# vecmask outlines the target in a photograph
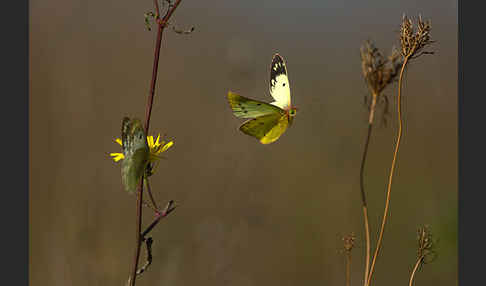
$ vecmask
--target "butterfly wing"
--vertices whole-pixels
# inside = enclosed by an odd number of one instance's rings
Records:
[[[250,99],[229,91],[227,95],[228,100],[231,107],[235,116],[241,118],[254,118],[265,115],[272,114],[280,114],[283,110],[275,106],[261,101]]]
[[[269,90],[271,95],[275,101],[270,103],[283,109],[287,108],[291,105],[290,86],[287,74],[287,70],[286,65],[283,59],[279,54],[275,54],[272,60],[271,68],[270,73],[270,86]]]
[[[130,143],[129,142],[129,135],[131,127],[131,122],[129,118],[128,117],[124,117],[122,121],[122,131],[121,129],[122,137],[122,148],[124,156],[126,157],[128,152]]]
[[[239,129],[244,133],[248,135],[252,136],[256,138],[263,144],[269,144],[276,141],[286,130],[289,124],[288,116],[283,112],[264,115],[247,121],[241,125]]]
[[[122,162],[121,170],[122,178],[122,182],[126,190],[131,193],[135,191],[138,184],[148,162],[149,150],[148,146],[146,142],[146,137],[141,122],[137,119],[130,120],[128,117],[124,117],[122,123],[122,147],[125,158]]]

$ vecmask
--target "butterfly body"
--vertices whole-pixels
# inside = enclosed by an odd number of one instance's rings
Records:
[[[125,117],[122,122],[122,146],[124,157],[121,168],[122,182],[126,191],[133,193],[136,189],[141,177],[143,175],[149,160],[150,151],[147,143],[147,139],[140,120],[136,119],[132,119]]]
[[[256,100],[250,99],[229,91],[227,95],[228,100],[235,116],[241,118],[252,118],[242,124],[239,129],[246,134],[255,137],[263,144],[269,144],[275,142],[287,129],[292,124],[293,118],[296,114],[297,109],[291,105],[290,96],[290,88],[285,63],[281,55],[275,54],[273,58],[270,73],[270,93],[275,100],[274,102],[268,103]]]

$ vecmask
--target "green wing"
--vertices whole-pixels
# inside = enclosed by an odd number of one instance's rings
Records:
[[[128,145],[130,145],[129,142],[129,132],[131,128],[131,121],[128,117],[124,117],[122,121],[122,145],[122,149],[125,156],[127,156]]]
[[[289,124],[289,120],[286,114],[279,112],[258,117],[254,119],[249,120],[242,124],[239,129],[244,133],[248,135],[252,136],[256,138],[263,144],[269,144],[277,140],[286,130]]]
[[[134,193],[143,174],[145,170],[146,166],[148,162],[147,157],[148,159],[148,150],[143,148],[137,150],[130,156],[125,158],[122,162],[122,166],[121,170],[122,174],[122,182],[124,186],[126,191],[130,193]]]
[[[281,108],[261,101],[250,99],[229,91],[227,95],[228,100],[231,107],[235,116],[241,118],[254,118],[265,115],[271,114],[275,114],[279,115],[284,112]]]
[[[122,123],[122,143],[123,153],[125,157],[121,164],[121,172],[123,185],[128,192],[133,193],[136,189],[138,183],[139,183],[148,162],[149,154],[149,148],[146,141],[146,137],[140,120],[136,119],[131,119],[124,117]]]

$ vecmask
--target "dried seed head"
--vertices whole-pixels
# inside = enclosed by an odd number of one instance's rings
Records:
[[[347,252],[351,252],[351,251],[354,246],[355,237],[354,233],[350,233],[352,234],[343,237],[342,239],[344,243],[344,251]]]
[[[400,29],[400,33],[401,55],[404,57],[415,58],[420,56],[424,54],[431,54],[434,52],[428,51],[424,51],[425,47],[433,43],[430,37],[431,25],[431,20],[423,21],[421,16],[419,16],[416,29],[414,26],[411,19],[404,15],[403,16],[402,21]]]
[[[418,250],[417,254],[419,259],[421,259],[424,264],[432,262],[437,256],[435,249],[436,240],[434,240],[433,236],[430,229],[430,226],[426,225],[419,228],[417,237],[418,245]]]
[[[366,41],[361,47],[360,51],[361,55],[362,71],[364,79],[371,94],[371,100],[366,100],[365,103],[367,106],[370,113],[369,122],[372,123],[377,106],[381,105],[383,109],[382,116],[382,122],[385,123],[388,109],[388,102],[386,95],[382,94],[383,90],[397,79],[402,62],[402,58],[399,51],[393,48],[391,54],[387,57],[383,56],[383,53],[370,41]]]
[[[361,54],[362,70],[364,79],[369,89],[372,94],[378,95],[391,83],[396,80],[400,67],[402,63],[399,52],[393,47],[391,55],[385,58],[379,49],[375,47],[374,43],[370,41],[366,41],[362,46],[360,50]]]

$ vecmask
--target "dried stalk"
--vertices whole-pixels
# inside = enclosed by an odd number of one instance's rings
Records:
[[[403,124],[401,108],[401,94],[404,71],[409,61],[418,57],[424,54],[432,54],[432,52],[427,51],[423,51],[425,47],[434,42],[430,38],[430,34],[431,26],[430,21],[424,22],[420,16],[417,25],[417,31],[415,31],[411,20],[404,15],[401,22],[400,35],[401,53],[403,61],[400,71],[398,87],[398,96],[397,100],[398,120],[399,125],[398,130],[397,139],[393,156],[388,183],[386,197],[384,213],[377,243],[370,269],[367,283],[366,286],[370,285],[377,257],[381,248],[385,226],[387,218],[390,200],[392,182],[402,136]]]
[[[400,64],[398,53],[393,49],[391,56],[386,59],[371,41],[367,41],[361,48],[361,52],[362,70],[365,81],[372,96],[371,103],[369,107],[368,132],[366,137],[360,169],[360,187],[365,231],[366,249],[364,279],[364,285],[366,285],[369,272],[370,254],[371,250],[370,243],[370,234],[368,212],[364,184],[364,171],[372,129],[376,111],[377,104],[383,90],[396,79],[398,67]]]

